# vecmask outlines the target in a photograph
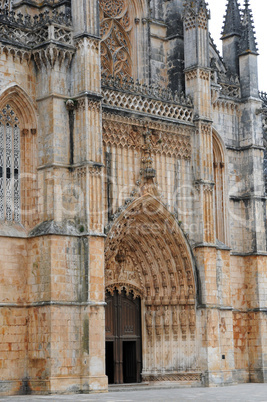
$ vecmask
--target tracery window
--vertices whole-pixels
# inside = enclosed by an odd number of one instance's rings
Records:
[[[130,35],[133,28],[132,13],[130,9],[131,7],[131,0],[99,0],[100,8],[100,25],[102,41],[101,44],[101,52],[102,72],[110,76],[119,76],[122,78],[126,76],[132,77],[132,61]]]
[[[20,222],[20,134],[19,121],[14,112],[9,104],[0,112],[0,221],[14,222]]]

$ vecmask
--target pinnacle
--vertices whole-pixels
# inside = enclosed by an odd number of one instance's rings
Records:
[[[202,10],[204,10],[207,15],[207,18],[210,18],[210,11],[209,13],[207,2],[204,0],[186,0],[184,1],[184,5],[185,11],[188,10],[189,10],[195,14],[196,16]]]
[[[250,7],[249,0],[245,0],[244,8],[242,12],[241,33],[240,46],[239,50],[240,54],[249,53],[253,53],[258,54],[258,52],[255,33],[254,26],[253,16],[252,11]]]
[[[240,35],[241,33],[241,21],[240,6],[237,0],[228,0],[228,2],[225,16],[223,29],[222,33],[223,37],[225,37],[231,35]]]

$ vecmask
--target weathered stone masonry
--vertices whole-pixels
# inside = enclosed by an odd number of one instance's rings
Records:
[[[216,386],[244,382],[266,382],[267,285],[266,214],[266,147],[267,95],[258,91],[257,50],[252,14],[247,0],[241,10],[237,0],[228,0],[222,36],[223,58],[218,52],[209,33],[209,12],[205,1],[157,0],[42,0],[0,1],[0,357],[0,394],[107,392],[105,339],[113,339],[115,322],[113,318],[112,299],[139,300],[141,352],[137,364],[141,380],[153,383],[170,381],[188,385]],[[114,383],[125,380],[123,351],[115,351],[120,358],[114,360]],[[122,328],[132,341],[131,306]]]

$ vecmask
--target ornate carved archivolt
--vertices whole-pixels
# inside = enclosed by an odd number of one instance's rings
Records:
[[[150,195],[144,195],[129,205],[114,223],[107,237],[105,249],[106,268],[105,272],[106,290],[112,294],[116,289],[120,292],[132,293],[135,297],[139,297],[144,301],[143,322],[145,333],[143,344],[144,376],[160,371],[162,366],[171,367],[170,372],[174,373],[178,370],[197,370],[196,347],[196,284],[190,251],[183,234],[176,220],[156,198]],[[191,344],[188,362],[182,362],[181,351],[181,344]],[[162,340],[166,341],[167,349],[173,348],[173,356],[169,355],[168,351],[162,347]],[[158,349],[156,354],[161,358],[155,358],[154,348]]]
[[[131,1],[129,0],[99,0],[100,10],[100,24],[102,41],[101,44],[101,53],[102,71],[108,75],[117,76],[131,76],[132,65],[131,56],[131,44],[129,34],[133,27],[133,23],[130,11]]]
[[[106,242],[106,288],[112,292],[115,288],[121,291],[124,287],[128,292],[132,291],[135,296],[140,296],[145,299],[147,305],[166,306],[181,305],[186,306],[195,304],[196,287],[190,253],[182,232],[174,218],[158,200],[150,195],[146,195],[133,202],[115,222],[111,229]],[[171,325],[169,312],[160,310],[159,314],[166,318],[166,326]]]

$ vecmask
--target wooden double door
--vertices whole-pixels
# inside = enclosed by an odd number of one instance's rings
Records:
[[[117,384],[141,382],[142,357],[141,346],[141,308],[140,299],[133,299],[132,295],[127,296],[125,290],[119,294],[117,290],[113,295],[108,293],[106,297],[106,375],[108,376],[109,384]]]

